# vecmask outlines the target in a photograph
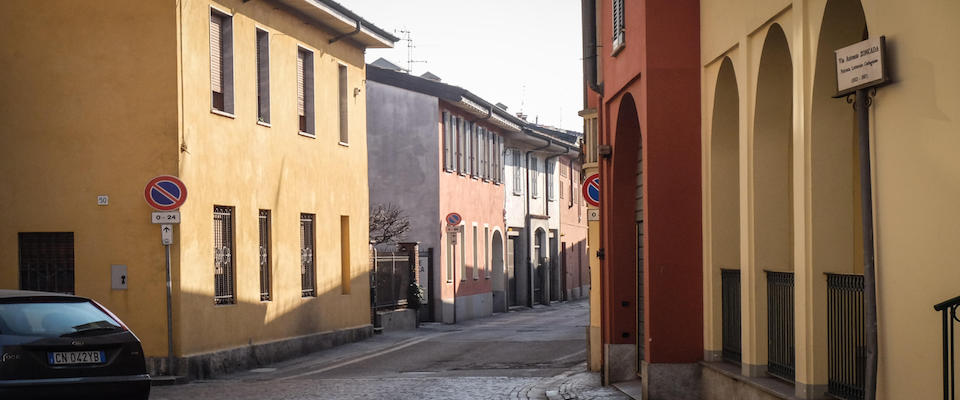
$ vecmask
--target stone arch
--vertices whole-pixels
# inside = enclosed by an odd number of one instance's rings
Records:
[[[756,329],[751,336],[755,353],[748,362],[756,366],[766,365],[769,372],[785,379],[794,380],[795,353],[783,350],[795,348],[794,321],[786,316],[793,315],[793,297],[767,292],[769,271],[793,273],[793,147],[793,74],[791,53],[783,29],[776,23],[767,30],[759,65],[753,130],[751,178],[752,182],[753,265],[749,272],[751,277],[742,281],[751,283],[741,290],[750,290],[757,300],[748,319],[756,321]],[[776,304],[789,312],[779,312],[772,314],[785,316],[768,321],[767,298],[771,296],[777,296]],[[771,341],[777,345],[768,346]]]
[[[808,325],[797,330],[808,332],[809,342],[805,349],[807,362],[806,370],[813,372],[797,376],[798,394],[805,387],[824,388],[828,381],[828,316],[826,280],[823,273],[862,273],[862,232],[860,204],[859,159],[857,141],[857,124],[853,108],[842,99],[832,98],[836,93],[835,50],[867,38],[867,22],[861,2],[857,0],[828,0],[825,7],[817,44],[809,123],[808,160],[809,191],[806,195],[809,206],[805,229],[805,233],[810,240],[806,245],[808,271],[801,278],[807,287],[804,307]]]
[[[714,327],[709,338],[713,345],[707,348],[720,349],[724,358],[739,361],[741,350],[739,326],[733,325],[725,331],[721,328],[723,316],[734,318],[731,313],[740,314],[739,303],[728,303],[724,309],[722,298],[722,270],[729,270],[728,279],[738,278],[740,269],[740,212],[739,145],[739,92],[737,79],[732,60],[725,56],[718,71],[714,100],[710,136],[708,190],[709,239],[710,255],[709,263],[712,294],[712,321],[707,322]]]

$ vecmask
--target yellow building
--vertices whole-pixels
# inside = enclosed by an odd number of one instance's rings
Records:
[[[172,344],[178,367],[172,372],[198,377],[297,355],[302,352],[371,335],[368,280],[368,208],[364,48],[392,46],[397,39],[334,2],[325,0],[226,1],[45,1],[15,0],[0,2],[0,23],[9,33],[0,40],[0,86],[3,90],[0,172],[4,175],[0,216],[0,287],[69,291],[97,300],[116,313],[140,337],[154,372],[166,372],[167,345],[165,248],[144,197],[145,184],[156,175],[176,175],[185,182],[189,192],[170,246],[173,302]],[[121,283],[113,282],[113,272],[126,270]]]
[[[960,294],[960,272],[953,251],[960,236],[960,215],[953,204],[960,195],[960,164],[957,160],[960,126],[960,76],[956,72],[960,49],[950,41],[960,36],[960,3],[950,1],[846,0],[701,0],[701,16],[704,291],[704,398],[825,398],[828,394],[841,398],[860,398],[869,387],[862,305],[864,278],[862,199],[855,110],[843,97],[834,98],[838,88],[835,50],[868,38],[885,37],[891,82],[873,93],[868,125],[871,139],[872,197],[876,258],[878,348],[877,399],[930,399],[943,397],[941,317],[932,306]],[[764,378],[776,375],[779,384]]]

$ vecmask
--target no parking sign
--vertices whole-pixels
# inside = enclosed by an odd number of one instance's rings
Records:
[[[596,207],[600,207],[600,185],[599,174],[593,174],[586,179],[582,186],[582,193],[584,198],[589,205]]]
[[[160,211],[168,211],[175,210],[184,204],[187,196],[187,190],[185,184],[176,177],[167,175],[162,175],[156,177],[149,181],[145,188],[144,193],[146,202],[152,207]]]

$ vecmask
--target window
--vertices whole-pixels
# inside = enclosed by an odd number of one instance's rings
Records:
[[[454,159],[454,131],[451,114],[445,110],[442,114],[443,136],[443,155],[444,169],[447,171],[453,171],[455,162]]]
[[[24,290],[31,290],[67,293],[71,294],[75,293],[74,267],[74,232],[43,232],[41,233],[18,233],[19,255],[19,289]]]
[[[475,223],[472,227],[473,239],[473,279],[475,280],[479,279],[479,268],[480,266],[478,262],[478,227]]]
[[[485,279],[490,279],[491,272],[490,268],[489,235],[489,227],[484,225],[484,244],[483,261],[484,273]]]
[[[313,52],[299,46],[297,56],[297,102],[299,121],[299,131],[309,136],[315,136],[314,99],[314,73]]]
[[[348,107],[348,82],[347,67],[341,64],[338,66],[339,88],[338,106],[339,108],[339,140],[341,144],[349,144]]]
[[[446,262],[446,282],[451,284],[454,280],[453,274],[454,272],[454,265],[455,257],[454,253],[456,248],[455,241],[455,237],[456,233],[448,232],[447,235]]]
[[[314,249],[314,226],[315,216],[312,214],[301,214],[300,218],[301,270],[301,297],[316,297],[314,272],[315,270],[314,258],[315,254]]]
[[[466,158],[465,175],[475,176],[474,162],[476,158],[475,155],[475,136],[473,123],[466,120],[464,124],[465,128],[465,150]]]
[[[466,281],[466,260],[465,256],[466,252],[465,249],[466,245],[465,238],[465,226],[461,225],[458,232],[459,237],[459,241],[462,245],[460,253],[460,262],[461,268],[460,273],[461,277],[461,281]]]
[[[492,139],[491,151],[492,153],[492,178],[496,184],[501,184],[503,181],[503,165],[502,161],[503,147],[503,142],[500,136],[493,134]]]
[[[486,181],[489,177],[489,173],[487,159],[487,154],[489,146],[486,141],[487,136],[488,134],[485,128],[479,126],[478,131],[478,158],[479,172],[478,174],[480,178]]]
[[[465,121],[460,117],[456,117],[456,121],[455,126],[456,132],[455,134],[457,146],[457,152],[456,156],[457,162],[457,172],[463,175],[464,171],[464,151],[465,131],[464,129],[465,125]]]
[[[232,304],[236,302],[234,290],[234,263],[233,244],[234,240],[233,217],[234,207],[214,206],[214,271],[215,287],[214,300],[215,304]]]
[[[232,16],[211,8],[210,19],[210,57],[211,89],[212,99],[211,104],[212,110],[230,114],[234,114],[233,65],[232,24]]]
[[[529,174],[530,172],[530,194],[532,198],[539,198],[538,182],[538,178],[539,160],[535,157],[530,158]]]
[[[554,181],[556,162],[549,162],[545,160],[546,173],[545,178],[546,186],[546,194],[549,201],[555,201]]]
[[[613,34],[612,43],[615,54],[620,47],[624,45],[625,26],[624,5],[624,0],[612,0]]]
[[[260,29],[256,29],[256,74],[257,96],[257,114],[258,122],[265,124],[270,124],[270,85],[269,62],[269,33]]]
[[[522,164],[522,157],[520,149],[512,149],[514,170],[513,168],[514,175],[513,184],[513,193],[516,195],[521,195],[523,192],[523,181],[524,183]]]
[[[340,221],[341,247],[340,245],[341,259],[341,294],[350,294],[351,290],[351,269],[350,246],[349,216],[341,216]]]
[[[271,236],[270,231],[270,210],[259,210],[259,257],[260,279],[260,301],[271,301],[271,249],[270,240]]]

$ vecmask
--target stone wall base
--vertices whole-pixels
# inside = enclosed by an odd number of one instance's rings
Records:
[[[167,357],[148,357],[146,361],[148,373],[155,376],[164,374],[183,376],[188,380],[209,378],[279,362],[336,346],[369,338],[373,333],[373,326],[368,324],[358,327],[307,335],[212,352],[174,358],[174,367],[171,372]]]

